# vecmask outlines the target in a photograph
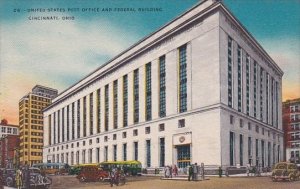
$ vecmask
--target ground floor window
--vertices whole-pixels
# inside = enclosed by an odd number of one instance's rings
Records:
[[[176,146],[177,150],[177,157],[178,167],[180,168],[184,168],[188,166],[189,164],[190,166],[191,160],[190,145],[183,145],[179,146]]]
[[[230,166],[233,166],[234,164],[234,152],[235,146],[234,148],[235,143],[235,139],[234,132],[230,132]]]
[[[151,167],[151,145],[150,140],[146,140],[146,163],[147,167]]]
[[[160,167],[164,167],[165,165],[165,139],[164,138],[160,138]]]
[[[138,160],[138,142],[134,142],[134,160]]]
[[[100,148],[96,148],[96,160],[98,164],[100,161]]]

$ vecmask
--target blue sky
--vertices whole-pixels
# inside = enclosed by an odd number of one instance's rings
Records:
[[[55,88],[61,91],[73,84],[128,47],[181,14],[196,4],[199,0],[63,0],[46,0],[42,1],[34,0],[0,0],[0,85],[1,89],[0,100],[0,118],[8,118],[9,122],[18,123],[18,102],[20,98],[30,91],[35,84],[40,84]],[[257,40],[285,72],[283,79],[283,95],[284,99],[300,97],[300,0],[223,0],[223,2]],[[161,12],[82,12],[82,8],[136,8],[161,8]],[[66,21],[61,20],[55,21],[36,21],[28,20],[28,16],[40,16],[38,15],[74,16],[76,20]],[[31,8],[64,8],[65,12],[48,13],[26,12]],[[67,8],[80,8],[79,12],[67,12]],[[16,13],[13,9],[21,9],[20,13]]]

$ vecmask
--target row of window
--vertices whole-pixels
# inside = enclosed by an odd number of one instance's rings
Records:
[[[94,152],[93,149],[89,149],[80,151],[63,153],[54,155],[53,153],[52,158],[52,162],[63,163],[69,163],[72,165],[75,164],[93,163],[93,156],[95,156],[95,159],[96,163],[99,163],[101,154],[100,153],[100,149],[101,148],[97,147]],[[122,143],[124,144],[120,145],[122,148],[122,158],[118,157],[118,145],[112,145],[112,161],[116,161],[121,159],[125,161],[128,159],[128,155],[127,150],[128,152],[128,147],[127,143]],[[164,167],[165,165],[165,139],[161,137],[159,141],[160,167]],[[151,140],[147,140],[145,141],[146,145],[145,151],[146,153],[146,165],[147,167],[151,167]],[[133,151],[133,157],[129,159],[139,160],[139,142],[135,141],[132,145]],[[109,147],[105,146],[102,153],[104,161],[108,161],[108,157]],[[88,156],[88,160],[86,160],[86,155]],[[70,155],[70,163],[69,161],[69,153]],[[81,162],[80,159],[80,153],[81,155]]]
[[[278,105],[279,101],[278,90],[278,82],[266,71],[262,67],[258,65],[256,61],[251,61],[251,57],[239,46],[237,48],[237,92],[237,110],[253,117],[274,126],[278,127]],[[233,85],[234,85],[233,76],[235,72],[234,68],[233,47],[233,39],[230,37],[228,37],[228,50],[227,48],[228,56],[228,106],[232,108],[234,107],[234,102],[233,95],[235,91]],[[245,63],[246,73],[246,81],[243,83],[244,73],[243,65]],[[253,101],[252,114],[250,115],[250,102]],[[252,71],[251,69],[253,65],[253,82],[250,76]],[[257,112],[257,106],[259,107],[260,113],[258,116]],[[246,89],[245,93],[243,91],[245,83],[246,85]],[[245,110],[244,109],[244,97],[246,103]],[[259,94],[259,104],[257,104],[258,96]],[[244,55],[246,58],[246,62],[244,63]],[[251,82],[253,87],[252,89],[250,86]],[[259,82],[259,92],[258,89],[258,80]],[[245,98],[244,94],[246,94]]]
[[[17,132],[17,128],[14,128],[1,126],[1,132],[7,134],[17,134],[18,130]]]
[[[268,137],[271,137],[271,131],[266,129],[263,127],[261,128],[257,125],[255,125],[255,132],[257,133],[262,133],[260,134],[265,135],[265,131],[266,133],[267,131]],[[239,119],[239,124],[240,128],[243,128],[245,124],[244,120],[243,119]],[[230,115],[230,123],[232,126],[235,122],[234,116],[232,115]],[[248,125],[248,130],[250,131],[252,130],[252,126],[251,122],[248,122],[247,127]],[[274,131],[273,133],[273,140],[275,140],[276,139],[276,135]],[[277,137],[278,143],[279,141],[279,135],[277,135]],[[261,129],[261,132],[260,131]]]
[[[266,167],[270,167],[281,160],[280,155],[280,145],[262,140],[256,139],[250,136],[247,139],[244,135],[240,134],[236,136],[235,132],[230,131],[229,136],[229,142],[230,140],[229,147],[229,154],[230,166],[234,166],[238,163],[242,166],[246,164],[254,165],[259,166]],[[245,158],[244,157],[244,150],[246,145],[247,145],[247,157],[248,162],[244,162]],[[238,148],[239,150],[237,154],[236,150],[236,144],[237,142],[239,146]],[[245,140],[246,139],[247,140],[247,144],[246,144]]]
[[[75,137],[75,115],[74,117],[75,109],[75,102],[67,106],[67,111],[66,124],[67,130],[66,141],[63,133],[60,139],[60,131],[64,132],[65,124],[65,107],[48,116],[49,134],[49,143],[53,144],[71,140],[76,138],[80,138],[80,130],[83,129],[83,137],[87,136],[87,116],[89,115],[90,124],[89,125],[89,134],[93,135],[93,129],[94,125],[93,120],[94,115],[93,108],[93,93],[90,93],[89,98],[89,112],[87,112],[87,96],[83,97],[83,110],[81,115],[81,101],[77,99],[77,132]],[[187,112],[187,79],[186,44],[178,48],[179,56],[179,98],[179,112]],[[118,80],[113,81],[113,82],[113,102],[112,111],[110,110],[109,103],[109,84],[105,85],[104,90],[104,130],[108,132],[109,120],[109,115],[111,111],[113,115],[113,128],[118,129],[118,100],[119,96],[118,87]],[[165,54],[159,58],[159,117],[166,117],[166,81]],[[152,65],[151,61],[145,65],[145,116],[147,122],[152,119]],[[133,70],[133,120],[135,124],[139,122],[140,113],[139,106],[139,69]],[[123,125],[125,128],[128,124],[128,77],[126,74],[123,78]],[[96,93],[97,97],[96,97],[97,123],[96,125],[97,133],[101,132],[101,103],[101,92],[99,88]],[[69,122],[69,116],[70,106],[72,106],[71,111],[71,126]],[[70,134],[70,127],[72,128],[72,132]]]
[[[185,119],[182,119],[178,120],[178,128],[186,127],[185,126]],[[166,124],[162,123],[158,125],[158,131],[160,132],[165,131],[165,125]],[[144,130],[145,134],[151,134],[151,127],[149,126],[144,128],[146,129]],[[138,129],[133,129],[132,132],[132,136],[138,136]],[[122,138],[127,138],[127,132],[125,131],[123,132],[122,133]],[[107,135],[105,136],[104,137],[104,142],[108,142],[109,138],[110,139],[108,135]],[[112,136],[112,140],[117,140],[117,134],[113,134]],[[97,137],[96,139],[96,143],[100,143],[100,137]],[[93,143],[93,139],[89,139],[89,145],[92,145]],[[82,146],[84,146],[86,145],[86,141],[82,141]],[[80,144],[80,143],[78,141],[76,144],[78,148]],[[71,148],[74,148],[74,143],[72,143],[71,146]],[[69,146],[69,145],[67,143],[66,148],[67,150]],[[65,149],[64,148],[64,146],[61,146],[61,150]],[[59,150],[59,147],[57,147],[57,150]],[[53,148],[53,151],[55,151],[55,148]],[[49,151],[50,153],[50,148]]]

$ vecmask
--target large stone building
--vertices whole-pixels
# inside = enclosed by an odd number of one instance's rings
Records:
[[[289,100],[283,103],[283,126],[285,137],[285,141],[284,139],[286,150],[286,160],[287,160],[294,163],[300,164],[300,98],[297,99]]]
[[[100,162],[107,160],[138,160],[142,162],[143,167],[161,167],[167,164],[177,164],[180,168],[194,162],[217,165],[245,165],[249,163],[255,165],[270,166],[283,158],[283,142],[281,100],[281,83],[283,72],[254,38],[220,1],[212,0],[204,0],[153,33],[138,42],[81,80],[58,95],[50,106],[44,110],[44,139],[43,160],[50,162],[63,162],[71,164]]]
[[[39,163],[42,162],[43,135],[43,115],[42,110],[50,104],[52,99],[57,96],[58,91],[44,86],[36,85],[31,92],[24,96],[19,102],[19,114],[20,136],[20,165],[31,165],[35,163]]]

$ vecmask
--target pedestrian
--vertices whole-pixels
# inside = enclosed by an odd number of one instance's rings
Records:
[[[165,169],[165,174],[166,178],[169,178],[170,176],[170,171],[169,166],[166,166]]]
[[[220,179],[222,176],[222,169],[220,165],[219,167],[219,171],[218,169],[219,177]]]
[[[172,178],[172,171],[173,173],[172,169],[172,165],[169,166],[170,178]]]
[[[174,165],[173,172],[173,173],[175,177],[178,176],[178,169],[176,165]]]
[[[198,172],[199,172],[197,163],[195,163],[193,167],[193,179],[194,181],[198,180]]]
[[[17,169],[15,179],[16,184],[17,188],[17,189],[21,189],[23,185],[23,181],[22,183],[23,179],[22,171],[19,169]]]
[[[193,175],[193,167],[192,166],[194,165],[190,165],[188,168],[188,181],[190,181]]]

